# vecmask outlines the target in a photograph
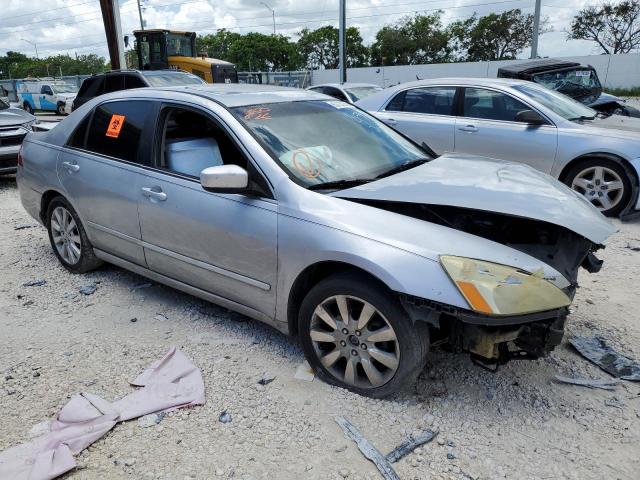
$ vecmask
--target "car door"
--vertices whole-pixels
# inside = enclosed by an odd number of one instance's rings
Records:
[[[39,104],[36,108],[47,111],[55,111],[57,108],[56,100],[51,85],[43,85],[41,88],[39,98]]]
[[[516,116],[521,110],[536,110],[510,95],[493,89],[470,87],[462,88],[461,115],[456,121],[455,140],[455,151],[465,153],[524,163],[549,174],[553,165],[557,149],[557,128],[549,121],[541,115],[544,125],[532,125],[517,121]]]
[[[150,164],[150,142],[145,140],[149,126],[148,119],[153,120],[155,103],[147,100],[130,100],[124,101],[111,101],[100,104],[80,123],[59,155],[57,167],[58,175],[69,199],[80,216],[94,247],[140,265],[145,265],[144,253],[141,243],[141,234],[138,213],[139,190],[145,166]]]
[[[384,108],[381,112],[375,112],[377,116],[390,126],[396,129],[418,143],[425,143],[438,154],[453,151],[455,138],[455,121],[454,110],[456,90],[456,86],[428,86],[409,89],[397,93]]]
[[[232,133],[220,120],[204,111],[180,105],[164,105],[159,116],[156,150],[156,169],[146,172],[138,189],[140,221],[146,259],[150,269],[171,278],[256,310],[272,317],[275,311],[275,294],[277,263],[277,206],[266,183]],[[199,172],[208,166],[236,163],[249,170],[251,177],[262,185],[260,194],[222,194],[205,191],[199,183]]]

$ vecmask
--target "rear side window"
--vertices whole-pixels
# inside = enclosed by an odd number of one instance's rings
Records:
[[[138,154],[145,118],[149,117],[153,109],[152,101],[116,101],[106,103],[97,107],[92,119],[88,134],[86,149],[95,153],[136,163],[149,163],[140,161]]]
[[[84,118],[78,125],[71,136],[67,142],[67,146],[71,147],[80,148],[84,148],[85,141],[87,130],[91,116],[91,114],[87,114]]]
[[[124,84],[122,75],[107,75],[105,80],[105,84],[104,93],[108,93],[123,90],[123,84]]]
[[[417,88],[406,91],[402,111],[414,113],[432,114],[439,115],[453,115],[453,109],[456,87],[431,87],[427,88]]]
[[[78,97],[85,97],[92,98],[102,94],[103,90],[104,80],[104,76],[98,76],[100,77],[89,78],[84,81],[78,93]]]

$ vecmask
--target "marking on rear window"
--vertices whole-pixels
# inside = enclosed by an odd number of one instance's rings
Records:
[[[113,114],[109,123],[109,125],[105,134],[108,137],[114,138],[118,138],[123,125],[125,121],[125,116],[121,115]]]
[[[272,119],[271,113],[271,109],[266,107],[256,107],[245,110],[244,119],[247,120],[267,120]]]

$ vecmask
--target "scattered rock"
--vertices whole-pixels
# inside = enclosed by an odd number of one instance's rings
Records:
[[[262,377],[258,382],[258,384],[262,385],[266,385],[274,381],[276,377],[276,376],[271,374],[267,372],[265,372],[262,376]]]
[[[620,409],[624,409],[625,404],[622,400],[615,396],[611,398],[604,401],[605,405],[616,408]]]
[[[38,280],[33,280],[23,283],[23,287],[33,287],[42,286],[46,284],[47,282],[46,280],[42,279],[36,279]]]
[[[221,412],[218,419],[220,423],[226,424],[231,422],[232,420],[232,415],[225,410],[222,412]]]
[[[129,320],[131,321],[129,322],[134,323],[138,321],[137,317],[134,317]]]
[[[94,283],[92,284],[91,284],[80,287],[79,292],[84,295],[91,295],[95,293],[97,289],[97,285]]]
[[[144,428],[152,427],[160,423],[165,417],[166,413],[162,412],[163,413],[158,413],[150,414],[139,417],[138,422],[139,427]]]
[[[129,458],[124,460],[124,465],[130,467],[136,464],[136,459],[134,458]]]
[[[168,319],[169,318],[165,315],[160,313],[158,313],[155,315],[155,319],[159,321],[167,321]]]
[[[34,228],[38,226],[37,224],[19,224],[14,227],[14,230],[18,231],[19,230]]]
[[[451,460],[456,459],[456,458],[455,454],[454,454],[450,452],[448,453],[447,454],[447,459]]]

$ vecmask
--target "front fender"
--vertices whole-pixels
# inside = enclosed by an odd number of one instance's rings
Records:
[[[281,215],[279,219],[279,268],[276,313],[276,321],[287,322],[289,295],[296,280],[302,272],[312,265],[328,261],[344,263],[366,271],[384,283],[390,290],[462,308],[468,308],[468,304],[451,281],[439,263],[416,254],[351,233],[292,217]]]

